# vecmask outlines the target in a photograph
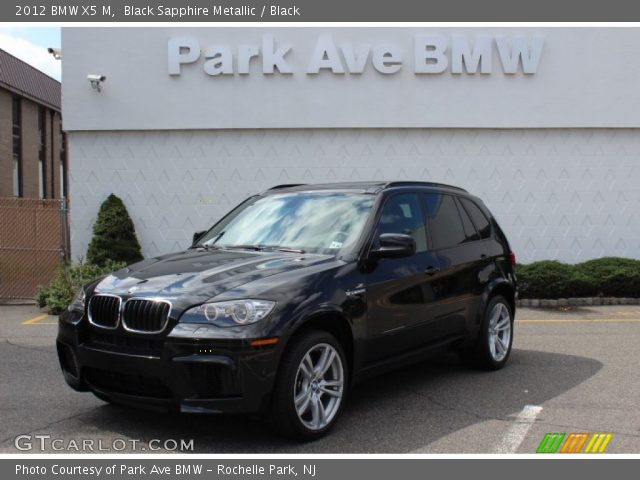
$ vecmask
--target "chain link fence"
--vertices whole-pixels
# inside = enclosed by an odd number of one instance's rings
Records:
[[[69,233],[66,200],[13,198],[0,198],[0,303],[5,302],[34,299],[38,286],[47,284],[54,276],[60,264],[68,260],[69,252]]]

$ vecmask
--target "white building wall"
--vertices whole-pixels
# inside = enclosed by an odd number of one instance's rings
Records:
[[[640,74],[640,62],[635,61],[640,40],[640,28],[447,27],[383,28],[354,27],[282,28],[195,28],[173,27],[135,28],[72,28],[63,29],[63,116],[67,130],[160,130],[189,129],[303,128],[640,128],[640,90],[637,85]],[[483,37],[490,39],[490,49],[483,58],[490,67],[488,74],[472,68],[477,73],[454,73],[454,39],[461,37],[475,52]],[[501,38],[514,49],[519,40],[527,45],[524,57],[534,56],[536,38],[543,42],[542,50],[531,73],[524,73],[524,62],[516,57],[516,73],[506,73],[497,44]],[[438,73],[416,73],[425,59],[414,59],[414,49],[424,37],[437,39],[442,57]],[[336,50],[333,54],[343,74],[326,68],[318,73],[308,73],[318,45],[326,45],[322,39],[330,39]],[[170,74],[171,41],[181,44],[195,42],[198,60],[181,65],[180,75]],[[401,61],[396,73],[383,74],[373,66],[375,49],[392,50]],[[290,49],[284,58],[292,73],[278,73],[270,64],[263,65],[263,57],[274,49],[262,43],[271,38],[275,49]],[[222,48],[229,54],[231,74],[209,75],[204,69],[217,61],[207,59]],[[341,50],[348,47],[365,60],[361,73],[347,73],[347,57]],[[239,73],[242,46],[251,46],[261,54],[252,60],[247,74]],[[87,74],[106,75],[100,94],[90,88]]]
[[[640,257],[640,130],[632,129],[292,129],[284,130],[265,129],[261,130],[122,131],[69,132],[71,192],[72,256],[84,256],[100,203],[112,192],[123,198],[135,224],[145,257],[186,248],[194,231],[205,229],[247,196],[276,184],[382,179],[439,181],[459,185],[482,197],[504,227],[520,262],[552,258],[572,262],[608,255]]]

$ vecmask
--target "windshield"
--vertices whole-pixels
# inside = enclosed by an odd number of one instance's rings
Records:
[[[276,194],[256,198],[245,203],[211,230],[197,244],[204,247],[242,248],[281,248],[319,253],[334,253],[339,250],[353,245],[360,235],[375,199],[372,195],[347,193],[325,192]]]

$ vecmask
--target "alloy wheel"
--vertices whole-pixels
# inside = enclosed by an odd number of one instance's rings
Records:
[[[340,355],[334,347],[326,342],[312,346],[302,358],[297,370],[294,388],[294,404],[299,419],[306,428],[313,431],[321,430],[329,425],[339,410],[342,401],[344,390],[344,370]]]
[[[492,358],[497,362],[502,361],[507,355],[509,351],[511,339],[511,330],[512,326],[510,313],[508,307],[503,303],[496,303],[490,313],[488,329],[489,328],[488,336],[489,348]]]

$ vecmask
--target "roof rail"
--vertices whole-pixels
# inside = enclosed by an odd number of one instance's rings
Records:
[[[457,186],[441,183],[435,182],[413,181],[393,181],[385,184],[384,188],[401,187],[405,186],[409,187],[414,186],[439,187],[447,188],[456,190],[468,193],[466,189]]]
[[[302,183],[299,183],[295,184],[282,184],[274,186],[266,190],[269,191],[276,190],[294,187],[306,185],[307,184]]]

